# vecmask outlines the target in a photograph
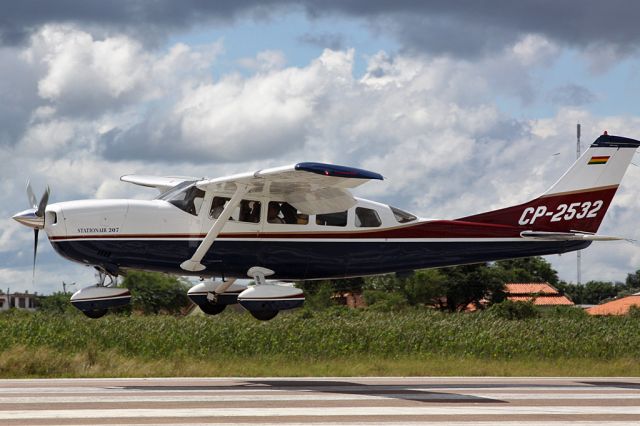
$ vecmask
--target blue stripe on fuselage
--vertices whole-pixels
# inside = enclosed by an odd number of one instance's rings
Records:
[[[231,277],[246,277],[247,270],[253,266],[262,266],[275,271],[274,279],[298,280],[381,274],[385,273],[481,262],[503,259],[560,253],[582,249],[590,245],[590,241],[498,241],[482,240],[474,241],[396,242],[276,241],[222,241],[216,241],[202,262],[207,268],[204,275],[225,275]],[[196,240],[79,240],[51,241],[56,251],[69,259],[93,265],[109,265],[124,268],[151,270],[183,275],[189,274],[180,268],[180,263],[190,258],[201,241]]]

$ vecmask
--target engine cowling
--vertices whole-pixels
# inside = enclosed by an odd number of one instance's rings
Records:
[[[244,308],[252,312],[269,311],[268,312],[292,309],[300,307],[304,304],[305,297],[302,290],[288,285],[274,284],[263,284],[253,286],[248,288],[238,295],[237,300]]]
[[[122,288],[99,286],[92,286],[83,288],[76,292],[72,295],[70,301],[73,306],[82,311],[89,316],[96,317],[103,316],[107,309],[124,306],[130,303],[131,297],[130,291],[126,288]],[[102,312],[102,315],[97,314]]]

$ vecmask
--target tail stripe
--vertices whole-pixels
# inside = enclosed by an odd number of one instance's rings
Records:
[[[458,219],[471,222],[513,226],[530,231],[559,232],[578,232],[596,233],[624,175],[640,143],[633,139],[605,134],[599,137],[590,147],[554,185],[541,196],[529,202],[514,206]]]

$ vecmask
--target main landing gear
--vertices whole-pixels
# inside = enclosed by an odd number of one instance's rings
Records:
[[[216,315],[220,313],[229,305],[238,303],[251,313],[253,317],[261,321],[267,321],[273,319],[282,310],[293,309],[302,306],[304,302],[303,291],[288,284],[275,282],[267,283],[265,277],[275,273],[271,270],[260,267],[253,267],[247,272],[248,276],[254,279],[255,285],[249,286],[235,283],[235,279],[230,279],[226,281],[209,281],[198,284],[190,289],[188,293],[189,298],[200,307],[205,314]]]

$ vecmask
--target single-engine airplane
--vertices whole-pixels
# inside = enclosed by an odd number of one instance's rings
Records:
[[[131,269],[137,269],[203,277],[222,277],[222,281],[205,281],[191,288],[188,295],[207,314],[218,314],[229,304],[239,303],[260,320],[270,320],[281,310],[299,307],[305,302],[302,291],[283,282],[267,282],[266,278],[287,281],[354,277],[539,255],[557,254],[586,248],[594,241],[622,239],[596,233],[640,141],[609,135],[605,131],[555,184],[542,195],[523,204],[451,220],[421,218],[389,205],[354,197],[349,190],[370,181],[384,179],[379,173],[351,167],[307,162],[219,178],[122,176],[122,181],[157,189],[161,194],[153,200],[84,200],[48,204],[49,188],[38,202],[29,184],[27,190],[31,208],[12,216],[16,221],[35,229],[34,266],[39,229],[43,229],[57,252],[70,260],[94,266],[102,273],[100,283],[75,292],[70,301],[90,318],[101,317],[109,308],[129,303],[129,290],[115,287],[113,278]],[[256,285],[241,285],[234,280],[249,275]]]

